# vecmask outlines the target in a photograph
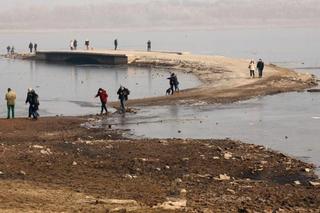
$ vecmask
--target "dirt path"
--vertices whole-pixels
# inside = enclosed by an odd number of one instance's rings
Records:
[[[320,187],[311,185],[319,182],[313,171],[312,166],[284,155],[267,150],[262,147],[228,140],[213,140],[147,139],[135,140],[123,138],[121,132],[110,129],[108,125],[97,128],[100,118],[43,118],[35,122],[26,119],[0,120],[1,132],[0,145],[0,206],[1,212],[53,212],[104,212],[108,211],[123,212],[127,211],[140,212],[250,212],[270,212],[281,209],[287,212],[298,212],[317,211],[320,207]],[[84,123],[92,129],[81,127]]]
[[[312,87],[316,85],[316,81],[315,76],[307,73],[300,73],[287,69],[278,67],[274,65],[266,65],[264,72],[264,77],[261,79],[257,78],[253,79],[249,78],[249,72],[248,68],[249,60],[243,59],[236,59],[219,56],[212,56],[194,55],[187,53],[151,52],[129,51],[116,51],[119,54],[124,54],[128,56],[130,65],[135,66],[141,66],[165,68],[173,72],[177,70],[194,74],[204,83],[200,86],[192,89],[184,90],[172,96],[168,96],[130,100],[128,104],[132,106],[137,105],[161,105],[182,103],[183,104],[194,103],[199,101],[209,103],[228,103],[240,100],[248,99],[254,97],[274,94],[282,92],[297,91]],[[102,51],[108,53],[115,53],[115,51]],[[117,103],[112,104],[117,106]]]

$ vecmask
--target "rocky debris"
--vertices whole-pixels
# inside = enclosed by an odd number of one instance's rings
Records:
[[[310,185],[315,186],[320,186],[320,182],[309,181]]]
[[[40,153],[46,155],[51,155],[52,153],[50,149],[48,148],[46,149],[44,149],[40,150]]]
[[[38,145],[34,145],[31,147],[38,149],[44,149],[44,146]]]
[[[220,174],[219,176],[214,178],[216,180],[223,181],[227,181],[231,179],[231,177],[225,174]]]
[[[228,160],[232,158],[232,153],[230,152],[225,152],[224,155],[224,159]]]
[[[176,198],[167,198],[167,201],[157,205],[152,208],[160,208],[166,210],[178,210],[186,207],[187,205],[187,201],[186,199]]]

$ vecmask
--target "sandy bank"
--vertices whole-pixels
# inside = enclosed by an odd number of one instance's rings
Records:
[[[137,105],[153,105],[170,104],[183,103],[192,103],[200,101],[208,103],[227,103],[259,96],[268,95],[277,93],[302,90],[316,85],[316,80],[313,75],[306,73],[300,73],[273,65],[266,65],[264,72],[264,77],[261,79],[257,78],[253,79],[249,78],[249,73],[248,66],[249,60],[243,59],[236,59],[219,56],[210,56],[194,55],[186,53],[178,54],[155,52],[128,52],[130,65],[167,68],[173,71],[178,70],[195,74],[204,83],[197,88],[182,91],[172,96],[149,98],[141,100],[131,100],[128,104]]]

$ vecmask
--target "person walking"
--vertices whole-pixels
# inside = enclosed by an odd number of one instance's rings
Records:
[[[117,50],[118,44],[118,40],[116,38],[114,41],[114,50]]]
[[[11,48],[11,54],[12,56],[15,52],[15,49],[13,45]]]
[[[255,64],[254,60],[251,60],[248,67],[250,71],[250,77],[254,78],[255,76]]]
[[[32,92],[32,88],[28,88],[27,96],[26,99],[25,104],[28,104],[29,102],[28,117],[30,119],[31,119],[32,111],[32,103],[31,105],[32,101],[32,97],[33,99],[32,94],[33,96]]]
[[[171,73],[170,77],[166,78],[170,81],[169,82],[171,95],[173,95],[174,91],[174,89],[176,78],[174,73]]]
[[[34,45],[34,50],[35,54],[37,52],[37,48],[38,46],[36,42]]]
[[[74,48],[73,44],[74,46],[74,42],[75,41],[71,40],[69,45],[70,49],[71,50],[75,49]]]
[[[89,50],[89,45],[90,43],[88,39],[86,39],[85,42],[86,50]]]
[[[14,118],[15,116],[15,107],[16,93],[10,88],[9,87],[5,96],[5,100],[7,101],[7,119],[10,119],[10,111],[11,113],[11,117]]]
[[[257,64],[257,69],[259,74],[259,78],[263,78],[262,77],[264,66],[264,61],[263,63],[262,59],[259,59],[258,63]]]
[[[30,52],[31,54],[33,50],[33,46],[32,42],[30,42],[28,47],[29,47]]]
[[[122,86],[121,85],[117,92],[119,100],[120,100],[121,112],[124,113],[126,112],[125,105],[125,101],[129,100],[128,99],[128,95],[130,94],[130,91],[126,88]]]
[[[151,51],[151,42],[152,41],[148,40],[147,45],[147,51]]]
[[[9,46],[6,47],[7,51],[8,56],[10,53],[11,47]]]
[[[77,48],[77,40],[75,38],[73,41],[73,49],[76,50]]]
[[[173,78],[174,88],[175,92],[179,92],[179,83],[177,77],[175,73],[173,73]]]
[[[100,114],[102,115],[104,110],[105,110],[107,115],[108,112],[107,107],[106,107],[108,95],[106,91],[107,90],[105,90],[101,88],[99,88],[97,93],[95,97],[99,97],[101,102],[101,112]]]
[[[33,119],[37,120],[39,116],[38,110],[39,108],[40,102],[39,104],[39,99],[38,94],[34,91],[36,90],[31,89],[30,96],[29,105],[30,103],[29,109],[31,113],[31,114],[30,118],[32,115]]]

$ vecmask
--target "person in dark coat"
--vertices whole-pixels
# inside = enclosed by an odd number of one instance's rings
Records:
[[[29,44],[29,49],[31,54],[33,50],[33,45],[31,41]]]
[[[169,78],[167,78],[169,81],[171,96],[174,92],[174,88],[177,81],[176,77],[174,73],[172,73]]]
[[[25,102],[26,104],[29,103],[28,118],[31,118],[32,112],[32,104],[31,106],[32,98],[32,88],[28,88],[28,90],[26,100]]]
[[[37,52],[37,46],[38,46],[36,42],[34,45],[34,52]]]
[[[15,49],[13,45],[11,48],[11,54],[13,55],[15,53]]]
[[[118,40],[116,38],[114,41],[114,50],[117,50],[118,44]]]
[[[257,67],[259,75],[259,78],[261,78],[263,73],[264,65],[264,61],[263,63],[262,59],[259,59],[258,64],[257,62]]]
[[[105,110],[107,115],[108,112],[107,107],[106,107],[108,95],[106,91],[107,90],[105,90],[101,88],[99,88],[97,93],[95,97],[99,97],[101,102],[101,112],[100,114],[102,115],[104,110]]]
[[[77,48],[77,40],[75,38],[73,41],[73,49],[76,50]]]
[[[86,50],[89,50],[90,41],[87,39],[85,41]]]
[[[130,91],[126,88],[122,86],[121,85],[117,92],[119,100],[120,100],[121,111],[124,113],[126,112],[125,105],[125,101],[129,100],[128,99],[128,95],[130,94]]]
[[[179,91],[179,83],[177,77],[175,73],[173,73],[173,78],[174,88],[175,92]]]
[[[39,108],[40,102],[39,104],[39,99],[38,94],[34,91],[36,90],[30,89],[31,90],[30,93],[28,89],[28,92],[26,102],[30,104],[29,109],[29,113],[30,117],[29,118],[33,117],[33,119],[37,120],[39,116],[38,110]]]
[[[151,42],[152,41],[148,40],[147,45],[147,51],[151,51]]]
[[[11,47],[9,46],[7,46],[6,50],[7,48],[7,54],[10,54]]]

